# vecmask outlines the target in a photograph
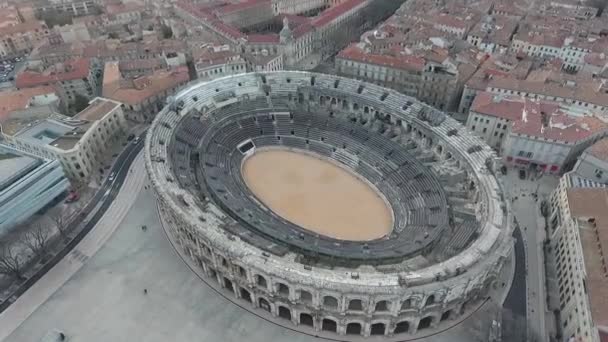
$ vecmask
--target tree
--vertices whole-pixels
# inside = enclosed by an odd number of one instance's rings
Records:
[[[47,225],[39,223],[35,223],[34,228],[25,233],[23,237],[23,244],[33,253],[41,260],[45,259],[48,251],[49,239],[50,233]]]
[[[166,25],[162,25],[161,28],[161,32],[162,36],[164,39],[168,39],[172,38],[173,34],[173,33],[170,27]]]
[[[22,273],[23,265],[19,257],[15,251],[15,245],[3,244],[0,248],[0,274],[2,274],[16,278],[17,280],[21,280],[25,279]]]
[[[118,39],[119,37],[118,33],[114,32],[112,32],[108,34],[108,38],[111,39]]]
[[[71,25],[73,23],[73,19],[71,14],[67,12],[62,12],[54,10],[50,10],[45,12],[40,15],[40,19],[44,21],[48,28],[52,28],[55,26]]]
[[[86,108],[89,104],[89,100],[84,96],[76,92],[73,107],[75,113],[78,113]]]
[[[50,220],[51,220],[57,229],[60,235],[66,242],[69,240],[68,231],[68,219],[66,211],[58,207],[50,211],[47,215]]]

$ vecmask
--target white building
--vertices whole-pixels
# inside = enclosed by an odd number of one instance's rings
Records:
[[[574,115],[564,110],[558,103],[534,100],[519,96],[496,95],[485,92],[477,95],[471,107],[469,116],[466,124],[469,129],[482,138],[492,147],[498,151],[508,165],[523,167],[529,167],[543,172],[558,173],[573,163],[583,150],[608,134],[608,125],[596,117],[584,115]]]
[[[608,183],[608,139],[606,138],[599,141],[586,149],[578,160],[573,170],[576,173],[582,177],[602,183]]]
[[[608,325],[608,286],[606,286],[608,275],[605,256],[608,251],[608,189],[601,187],[575,187],[559,186],[552,195],[551,212],[552,232],[550,240],[551,251],[556,261],[560,309],[560,323],[564,341],[600,342],[600,334],[604,334]]]
[[[109,99],[95,98],[90,103],[88,107],[73,117],[69,117],[59,114],[35,113],[27,117],[12,114],[6,119],[1,122],[2,137],[6,144],[17,150],[44,158],[58,160],[63,167],[66,174],[72,179],[84,181],[100,166],[99,161],[109,147],[127,132],[127,123],[120,103]]]
[[[0,145],[0,236],[4,235],[14,226],[24,221],[54,200],[68,189],[70,185],[58,161],[41,159],[20,153],[6,146]]]

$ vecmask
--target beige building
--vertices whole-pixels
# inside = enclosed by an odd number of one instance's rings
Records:
[[[18,150],[49,159],[55,159],[59,160],[67,176],[78,181],[86,181],[98,168],[103,167],[99,162],[112,144],[124,136],[127,130],[127,123],[120,103],[109,99],[95,98],[90,103],[88,107],[73,117],[68,117],[57,113],[41,112],[30,113],[26,116],[21,113],[12,113],[2,120],[2,138],[6,144]]]
[[[0,55],[3,56],[27,53],[31,52],[36,47],[43,44],[47,39],[49,35],[49,30],[42,21],[30,21],[0,28]]]
[[[608,138],[604,138],[586,149],[579,158],[572,171],[575,172],[582,177],[587,178],[602,183],[608,183]]]
[[[563,184],[552,193],[551,211],[552,233],[550,241],[551,250],[556,262],[559,293],[560,319],[563,341],[600,342],[600,334],[604,334],[608,326],[608,288],[606,284],[608,273],[605,257],[608,244],[608,189],[601,187],[569,187]]]
[[[159,70],[148,75],[134,78],[126,78],[122,76],[118,62],[107,62],[105,66],[103,78],[103,88],[102,93],[104,97],[117,101],[124,104],[125,116],[131,120],[142,122],[150,122],[156,114],[164,106],[166,97],[173,94],[182,86],[190,80],[187,66]]]

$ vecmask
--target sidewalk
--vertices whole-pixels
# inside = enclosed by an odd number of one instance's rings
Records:
[[[101,219],[88,235],[69,254],[34,285],[21,296],[0,315],[0,341],[5,339],[26,319],[83,266],[86,261],[108,240],[128,212],[147,178],[143,158],[143,152],[139,153],[132,165],[119,193]]]

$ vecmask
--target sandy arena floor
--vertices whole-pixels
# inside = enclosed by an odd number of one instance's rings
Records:
[[[282,217],[308,230],[331,237],[344,240],[363,241],[376,239],[388,234],[392,228],[393,220],[391,210],[380,196],[378,191],[350,172],[328,161],[307,154],[284,150],[266,150],[257,152],[243,163],[243,177],[250,190],[269,208]]]

